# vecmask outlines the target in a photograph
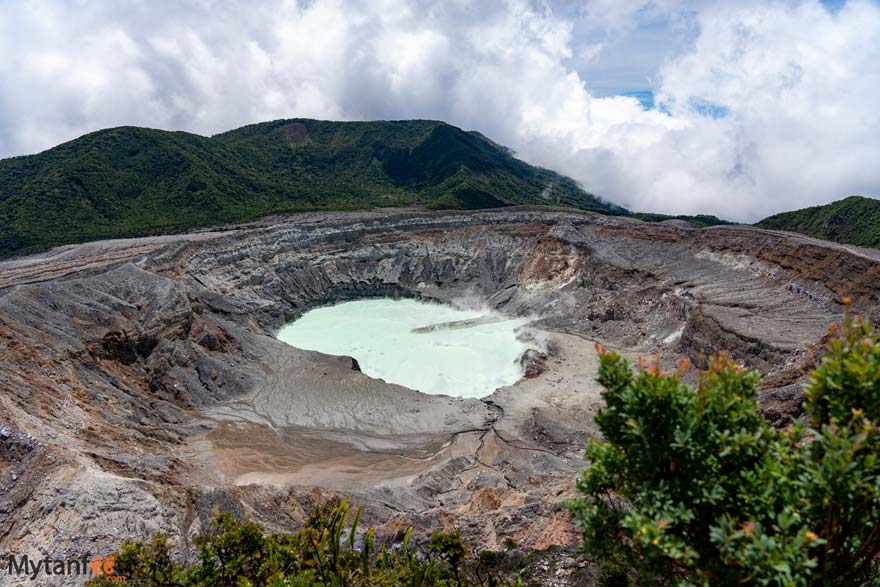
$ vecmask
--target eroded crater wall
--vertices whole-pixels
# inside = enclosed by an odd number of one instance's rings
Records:
[[[669,364],[726,349],[738,360],[765,373],[767,413],[779,424],[797,413],[799,369],[810,359],[804,348],[818,349],[828,323],[842,316],[841,296],[852,296],[856,311],[877,303],[879,262],[875,253],[747,227],[697,229],[553,209],[521,208],[472,213],[376,212],[307,214],[211,233],[88,244],[0,265],[0,424],[0,551],[91,554],[114,548],[126,537],[142,537],[160,529],[172,535],[183,552],[217,509],[231,509],[280,529],[294,527],[316,495],[313,488],[350,495],[367,507],[367,522],[389,524],[458,525],[489,545],[510,537],[529,547],[573,540],[560,502],[583,463],[579,457],[601,399],[593,379],[592,340],[632,355],[657,353]],[[293,349],[274,339],[274,331],[301,312],[318,305],[371,296],[412,296],[485,306],[513,315],[532,317],[551,354],[544,373],[479,401],[430,396],[371,379],[351,368],[351,361]]]

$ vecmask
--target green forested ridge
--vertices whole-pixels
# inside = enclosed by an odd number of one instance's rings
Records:
[[[816,206],[774,215],[760,221],[755,225],[764,228],[796,232],[817,238],[848,244],[869,247],[880,248],[880,201],[872,198],[857,196],[853,196],[820,207]]]
[[[632,217],[649,222],[660,222],[668,220],[682,220],[700,228],[711,226],[729,225],[736,223],[722,219],[712,215],[706,215],[702,214],[694,215],[670,215],[655,213],[641,213],[637,212],[631,214]]]
[[[39,154],[0,160],[0,256],[44,249],[53,245],[105,238],[128,237],[177,231],[196,227],[253,220],[272,213],[321,209],[348,209],[423,203],[434,208],[483,208],[517,204],[561,204],[594,211],[620,213],[625,211],[583,191],[573,180],[516,159],[509,151],[476,132],[467,132],[438,121],[336,122],[296,119],[255,124],[211,137],[134,127],[113,128],[92,133]]]

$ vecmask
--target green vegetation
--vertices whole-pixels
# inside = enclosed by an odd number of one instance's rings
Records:
[[[199,551],[198,560],[189,566],[175,563],[171,555],[167,537],[158,533],[150,543],[127,541],[115,558],[114,575],[94,579],[87,584],[93,587],[119,585],[117,577],[125,577],[126,583],[146,587],[403,587],[513,587],[521,582],[508,582],[493,572],[494,552],[470,559],[458,534],[434,533],[426,556],[417,556],[409,546],[410,534],[408,530],[397,549],[376,548],[372,528],[361,536],[362,543],[356,547],[360,509],[355,513],[350,527],[345,527],[350,508],[344,501],[332,500],[315,508],[306,521],[303,530],[290,534],[266,534],[262,527],[252,522],[238,522],[229,514],[222,514],[215,518],[209,531],[194,539]]]
[[[840,243],[869,247],[880,248],[880,200],[859,196],[852,196],[827,205],[811,207],[774,215],[757,222],[756,226],[769,229],[783,230],[801,233],[813,237]]]
[[[682,220],[688,222],[698,228],[702,228],[710,226],[727,225],[736,224],[733,222],[724,220],[712,215],[669,215],[653,213],[632,213],[631,216],[640,220],[651,222],[659,222],[669,220]]]
[[[34,251],[60,244],[107,238],[140,236],[257,219],[272,213],[326,209],[340,210],[421,203],[434,208],[485,208],[517,204],[556,204],[609,213],[626,212],[581,190],[573,180],[515,159],[510,151],[477,134],[436,121],[334,122],[311,120],[282,120],[252,125],[211,137],[132,127],[120,127],[92,133],[39,154],[0,160],[0,257]]]
[[[595,417],[605,440],[590,442],[586,453],[591,465],[577,485],[581,496],[569,505],[583,534],[585,550],[606,560],[605,573],[618,584],[627,584],[627,574],[637,577],[642,585],[669,584],[679,585],[844,586],[878,584],[880,573],[880,341],[869,320],[848,319],[840,332],[833,328],[827,354],[809,379],[805,407],[812,427],[799,424],[778,432],[765,423],[755,403],[757,374],[737,367],[723,356],[714,358],[695,390],[683,384],[677,375],[661,372],[656,364],[633,371],[628,363],[615,354],[603,351],[599,375],[607,406]]]

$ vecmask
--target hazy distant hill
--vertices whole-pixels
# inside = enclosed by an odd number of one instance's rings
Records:
[[[862,196],[852,196],[823,206],[816,206],[774,215],[764,219],[757,223],[759,227],[797,232],[818,238],[837,242],[862,246],[880,248],[880,201]]]
[[[629,215],[633,217],[648,222],[660,222],[670,220],[682,220],[700,228],[711,226],[728,225],[736,224],[736,223],[719,218],[713,215],[705,215],[701,214],[695,215],[670,215],[655,213],[644,213],[636,212]]]
[[[559,204],[602,212],[621,213],[626,211],[583,191],[573,180],[516,159],[511,152],[476,132],[466,132],[445,123],[433,121],[334,122],[298,119],[251,125],[211,137],[133,127],[121,127],[95,132],[36,155],[0,160],[0,256],[47,248],[52,245],[98,239],[163,233],[210,225],[251,220],[273,213],[320,209],[346,209],[423,203],[435,208],[485,208],[516,204]]]

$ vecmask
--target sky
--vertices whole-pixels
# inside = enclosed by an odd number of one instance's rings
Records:
[[[520,158],[574,177],[589,191],[634,210],[678,214],[706,213],[748,223],[779,211],[830,202],[852,194],[880,197],[880,0],[498,0],[267,0],[257,3],[240,0],[2,0],[0,10],[0,157],[35,153],[94,130],[118,125],[137,125],[209,135],[253,122],[296,117],[342,120],[437,118],[510,146]]]

